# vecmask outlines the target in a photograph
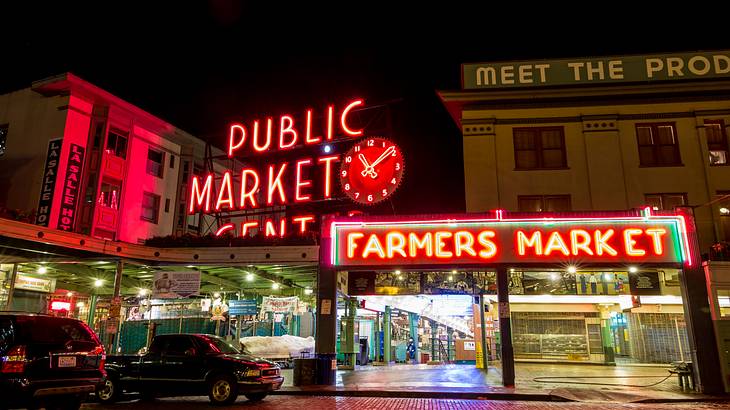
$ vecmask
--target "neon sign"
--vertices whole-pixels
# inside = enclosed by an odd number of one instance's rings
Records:
[[[651,215],[647,209],[643,217],[589,218],[547,218],[536,215],[532,218],[505,218],[502,211],[497,211],[495,218],[431,219],[392,221],[336,220],[330,225],[331,245],[329,263],[334,266],[403,266],[414,265],[524,263],[609,263],[630,262],[653,263],[681,263],[689,258],[684,218],[680,215]]]
[[[193,175],[188,194],[188,214],[249,210],[265,207],[288,205],[331,199],[333,194],[332,183],[338,171],[334,167],[340,160],[340,154],[310,155],[291,161],[282,161],[256,166],[249,165],[252,161],[246,161],[247,165],[241,170],[225,170],[219,174]],[[318,127],[315,122],[313,109],[308,109],[299,124],[289,113],[275,119],[271,117],[261,120],[255,120],[248,124],[235,123],[230,126],[227,153],[229,158],[257,156],[268,153],[321,144],[340,138],[354,138],[362,136],[365,131],[353,125],[350,116],[353,110],[364,105],[363,100],[357,99],[338,109],[333,105],[328,105],[324,111],[324,120]],[[279,220],[246,220],[237,225],[229,223],[219,227],[216,236],[235,232],[244,237],[255,229],[261,230],[268,237],[282,237],[291,232],[303,233],[311,228],[316,218],[312,215],[295,215]]]

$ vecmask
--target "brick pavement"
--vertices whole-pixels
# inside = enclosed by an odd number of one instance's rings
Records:
[[[730,403],[690,403],[644,404],[588,403],[499,401],[399,398],[345,397],[332,397],[310,396],[303,397],[285,396],[271,396],[259,403],[249,403],[242,397],[235,404],[224,409],[299,410],[328,410],[332,409],[355,410],[377,409],[382,410],[396,410],[407,409],[430,410],[454,409],[461,410],[483,409],[490,410],[637,410],[709,410],[730,409]],[[204,406],[209,407],[207,397],[174,398],[158,399],[153,402],[139,402],[135,400],[106,406],[90,403],[84,405],[84,410],[138,410],[143,409],[166,410],[177,410],[198,409]]]

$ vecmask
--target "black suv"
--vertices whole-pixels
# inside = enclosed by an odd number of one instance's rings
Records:
[[[76,410],[88,394],[104,383],[106,374],[104,369],[105,355],[104,348],[95,334],[86,324],[78,320],[30,313],[0,312],[0,408],[15,408],[19,407]]]

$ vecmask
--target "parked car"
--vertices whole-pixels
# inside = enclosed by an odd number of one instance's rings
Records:
[[[103,387],[97,391],[98,400],[104,403],[118,401],[124,392],[139,392],[144,399],[159,396],[207,395],[213,404],[222,405],[233,403],[241,393],[250,401],[260,401],[271,391],[279,389],[283,382],[279,367],[274,363],[242,354],[239,350],[220,337],[202,334],[171,334],[155,336],[147,350],[136,355],[109,356],[106,365],[108,376]]]
[[[104,384],[105,376],[104,364],[105,358],[104,348],[95,334],[86,324],[78,320],[31,313],[0,312],[0,408],[15,408],[19,407],[73,410],[79,409],[86,396]]]

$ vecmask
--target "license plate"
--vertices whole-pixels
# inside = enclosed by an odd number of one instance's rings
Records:
[[[58,367],[76,367],[76,362],[77,364],[76,357],[74,356],[62,356],[58,357]]]

